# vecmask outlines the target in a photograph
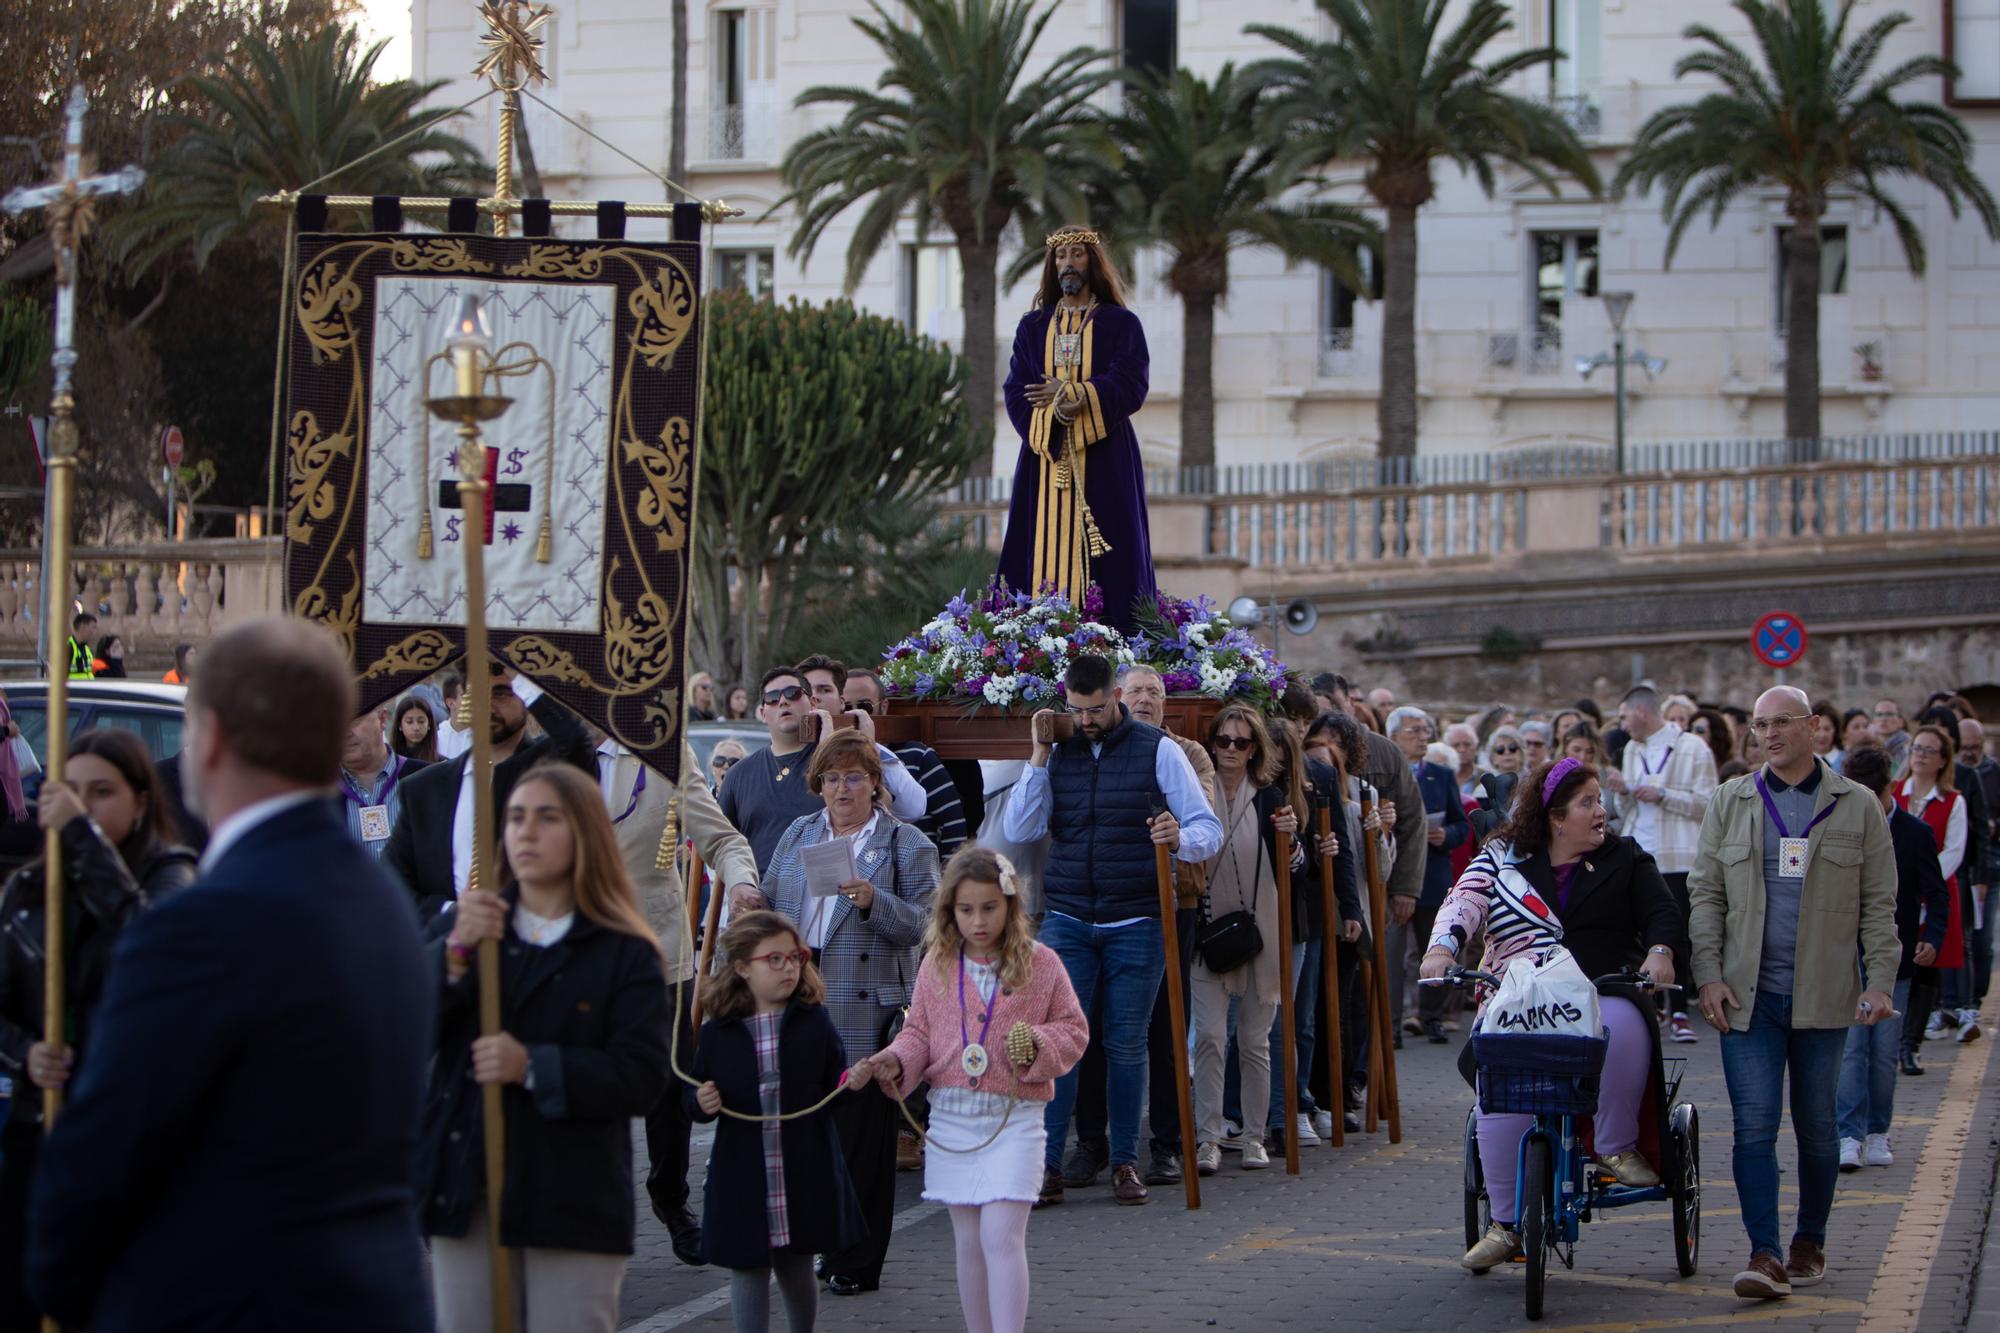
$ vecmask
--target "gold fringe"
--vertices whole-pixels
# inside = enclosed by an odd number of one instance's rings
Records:
[[[551,562],[552,552],[552,524],[550,516],[545,513],[542,517],[536,547],[535,557],[538,562],[546,564]]]
[[[679,846],[678,813],[679,795],[670,799],[656,856],[655,869],[662,871],[669,870],[674,866]]]
[[[433,528],[430,510],[427,505],[421,519],[418,537],[417,552],[419,559],[428,560],[433,557]]]

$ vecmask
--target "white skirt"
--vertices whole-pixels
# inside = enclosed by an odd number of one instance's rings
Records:
[[[1003,1201],[1034,1202],[1039,1196],[1043,1176],[1046,1135],[1044,1124],[1045,1102],[1012,1100],[998,1095],[948,1087],[931,1091],[922,1199],[946,1204],[972,1206]],[[972,1152],[946,1151],[983,1143],[987,1145]]]

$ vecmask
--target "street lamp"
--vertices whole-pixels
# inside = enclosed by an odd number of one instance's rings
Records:
[[[1636,364],[1646,371],[1649,381],[1668,366],[1665,359],[1651,357],[1639,348],[1628,357],[1625,348],[1624,327],[1634,296],[1631,291],[1605,291],[1600,294],[1613,331],[1613,351],[1608,354],[1601,352],[1589,357],[1579,357],[1576,362],[1576,370],[1587,381],[1594,370],[1606,365],[1614,366],[1615,430],[1614,469],[1619,475],[1625,471],[1626,364]]]

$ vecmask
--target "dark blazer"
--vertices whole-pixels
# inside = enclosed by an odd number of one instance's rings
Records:
[[[770,1262],[762,1124],[703,1114],[692,1087],[682,1091],[689,1116],[699,1122],[718,1120],[704,1193],[702,1251],[705,1262],[727,1268],[763,1267]],[[859,1242],[867,1232],[829,1107],[813,1115],[782,1122],[780,1134],[791,1251],[836,1254]],[[779,1027],[780,1110],[797,1111],[820,1100],[838,1085],[846,1064],[845,1049],[824,1006],[794,1003],[786,1008]],[[726,1108],[750,1114],[762,1113],[757,1060],[750,1023],[740,1018],[704,1023],[692,1075],[698,1082],[715,1081]]]
[[[400,810],[381,863],[411,892],[421,920],[429,922],[457,897],[452,875],[452,836],[457,803],[470,751],[453,759],[430,764],[404,781]],[[597,779],[595,743],[579,718],[546,693],[529,708],[545,735],[521,745],[514,755],[494,766],[493,798],[496,844],[511,789],[523,774],[543,759],[559,759]]]
[[[1452,867],[1449,852],[1471,839],[1471,831],[1454,774],[1445,768],[1426,762],[1415,776],[1426,814],[1441,812],[1445,813],[1443,846],[1432,846],[1426,841],[1427,854],[1420,905],[1431,908],[1441,904],[1452,886]]]
[[[1908,978],[1915,972],[1914,954],[1918,943],[1928,943],[1941,950],[1949,923],[1949,897],[1938,859],[1936,840],[1929,824],[1899,808],[1889,812],[1888,820],[1897,871],[1896,927],[1901,944],[1901,960],[1896,979]]]
[[[535,1087],[509,1086],[504,1090],[506,1165],[500,1230],[507,1245],[626,1255],[633,1251],[635,1218],[630,1121],[650,1112],[668,1086],[668,997],[661,960],[652,942],[593,923],[579,913],[565,937],[548,947],[531,947],[510,932],[501,945],[502,1029],[527,1047]],[[423,1194],[422,1229],[426,1235],[466,1236],[473,1207],[484,1197],[482,1095],[471,1075],[471,1046],[479,1027],[476,964],[457,985],[442,980],[450,915],[432,927],[427,960],[433,985],[440,987],[438,1040],[419,1148],[417,1182]]]
[[[190,888],[137,916],[125,929],[68,1106],[44,1146],[31,1213],[27,1279],[41,1307],[65,1324],[102,1333],[168,1330],[425,1333],[433,1327],[410,1176],[435,1004],[408,898],[351,837],[328,801],[316,798],[280,811],[250,829]]]

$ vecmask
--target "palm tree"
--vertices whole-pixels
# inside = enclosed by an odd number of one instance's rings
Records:
[[[954,239],[963,275],[964,355],[969,363],[966,396],[977,436],[992,439],[996,384],[997,265],[1003,233],[1014,221],[1030,246],[1040,239],[1035,229],[1045,218],[1082,216],[1085,184],[1115,167],[1101,123],[1088,101],[1112,76],[1100,52],[1078,47],[1056,57],[1044,72],[1028,79],[1025,68],[1057,5],[1035,12],[1032,0],[904,0],[909,19],[897,22],[872,0],[873,18],[853,21],[883,52],[886,66],[874,88],[813,86],[795,104],[847,106],[841,122],[809,133],[792,145],[781,167],[788,193],[776,207],[797,204],[802,209],[789,249],[793,256],[807,259],[835,217],[867,201],[847,250],[846,288],[850,293],[907,211],[921,240],[940,224]]]
[[[1871,73],[1891,33],[1912,20],[1904,12],[1885,16],[1847,43],[1853,0],[1845,0],[1831,23],[1820,4],[1731,0],[1752,28],[1763,64],[1707,25],[1692,25],[1683,35],[1704,45],[1676,63],[1676,78],[1705,74],[1721,82],[1721,91],[1657,112],[1643,126],[1613,189],[1664,187],[1663,215],[1671,221],[1664,257],[1669,268],[1686,227],[1705,210],[1713,227],[1740,193],[1770,184],[1785,189],[1790,225],[1785,236],[1786,434],[1803,457],[1815,456],[1820,430],[1818,319],[1822,248],[1821,220],[1834,189],[1848,189],[1892,220],[1911,273],[1923,274],[1927,255],[1918,225],[1884,183],[1890,177],[1910,177],[1936,188],[1957,218],[1965,201],[1978,212],[1990,236],[2000,237],[2000,209],[1972,165],[1973,143],[1963,123],[1938,104],[1897,100],[1895,93],[1910,82],[1955,74],[1952,65],[1935,55],[1917,55],[1872,78]]]
[[[1184,305],[1181,396],[1181,467],[1208,470],[1215,462],[1213,368],[1215,306],[1228,295],[1230,250],[1239,245],[1269,245],[1288,259],[1325,265],[1357,290],[1364,289],[1356,248],[1377,244],[1380,230],[1356,208],[1324,202],[1285,203],[1280,198],[1297,180],[1274,169],[1277,149],[1258,140],[1259,88],[1226,64],[1212,83],[1183,68],[1167,79],[1141,77],[1128,88],[1123,113],[1113,118],[1110,127],[1121,148],[1124,165],[1115,190],[1120,246],[1158,243],[1172,254],[1166,281]]]
[[[1596,194],[1601,184],[1585,148],[1561,113],[1545,103],[1503,91],[1513,76],[1562,58],[1553,47],[1525,50],[1481,64],[1482,51],[1514,27],[1504,0],[1473,0],[1456,28],[1440,32],[1451,0],[1316,0],[1335,28],[1335,40],[1321,41],[1282,27],[1256,24],[1245,30],[1275,42],[1290,55],[1258,64],[1248,73],[1269,88],[1271,140],[1287,145],[1279,160],[1316,163],[1359,158],[1368,163],[1363,185],[1386,215],[1383,286],[1384,326],[1378,416],[1381,454],[1393,457],[1416,453],[1415,293],[1417,274],[1417,213],[1435,194],[1434,163],[1447,158],[1474,177],[1490,197],[1496,187],[1495,164],[1512,164],[1556,194],[1558,173],[1568,175]]]
[[[270,224],[271,214],[255,204],[260,195],[306,186],[359,194],[448,195],[472,190],[488,173],[476,149],[442,128],[453,112],[421,106],[443,83],[370,82],[383,42],[364,49],[352,29],[331,28],[305,38],[245,39],[237,63],[220,75],[190,80],[195,99],[212,114],[173,116],[169,126],[181,135],[152,166],[146,203],[106,225],[106,233],[118,256],[136,276],[171,254],[190,250],[198,268],[225,242]]]

